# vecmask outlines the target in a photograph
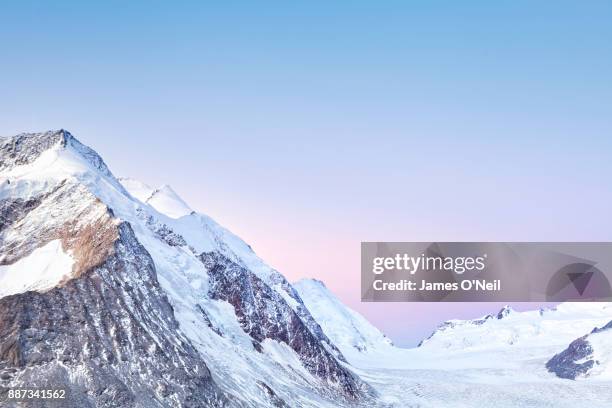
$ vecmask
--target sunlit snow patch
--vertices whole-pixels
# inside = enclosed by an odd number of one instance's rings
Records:
[[[35,250],[28,256],[23,258],[12,264],[0,266],[0,298],[7,296],[32,290],[41,291],[52,288],[62,281],[65,277],[70,275],[74,261],[71,255],[63,251],[61,240],[54,240]]]
[[[174,191],[170,186],[165,185],[154,191],[146,201],[146,203],[150,205],[161,213],[173,218],[179,218],[194,212]]]
[[[148,185],[138,180],[130,178],[118,178],[119,182],[128,190],[130,194],[141,202],[145,203],[155,190],[155,189]]]

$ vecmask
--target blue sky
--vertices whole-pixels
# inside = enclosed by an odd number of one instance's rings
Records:
[[[400,344],[412,344],[429,331],[438,319],[483,314],[493,305],[363,305],[359,303],[359,242],[369,240],[612,240],[611,198],[612,153],[612,3],[608,1],[487,1],[215,2],[19,2],[4,3],[0,15],[0,135],[64,127],[100,152],[117,175],[131,175],[153,184],[169,183],[195,208],[212,216],[250,242],[259,253],[291,279],[309,276],[321,278],[349,304],[365,314]]]

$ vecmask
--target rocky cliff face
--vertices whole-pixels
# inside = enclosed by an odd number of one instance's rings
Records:
[[[291,285],[277,272],[265,265],[244,242],[205,216],[191,212],[164,214],[164,208],[177,209],[176,197],[159,193],[156,202],[144,203],[131,196],[110,171],[100,156],[64,131],[0,138],[0,387],[37,386],[68,389],[70,407],[135,406],[140,407],[171,406],[293,406],[291,402],[300,397],[299,406],[354,406],[371,401],[372,392],[343,362],[342,354],[323,332]],[[286,345],[288,351],[274,349],[274,344]],[[64,263],[53,262],[60,254]],[[292,365],[294,358],[302,368]]]
[[[199,256],[209,271],[210,281],[210,295],[215,299],[225,300],[232,305],[243,329],[252,337],[255,349],[261,351],[260,343],[266,339],[273,339],[288,345],[295,351],[308,371],[325,381],[352,399],[357,399],[367,387],[360,380],[338,362],[281,296],[250,271],[217,253],[204,253]]]
[[[603,326],[594,328],[591,332],[571,342],[566,349],[555,355],[546,363],[546,369],[561,378],[570,379],[574,380],[578,378],[592,375],[596,375],[609,370],[611,365],[610,356],[610,348],[612,348],[612,321]]]
[[[546,368],[561,378],[570,379],[574,379],[587,373],[593,367],[594,363],[592,359],[593,349],[587,340],[586,335],[573,341],[565,350],[551,358],[546,364]]]
[[[120,236],[114,244],[114,254],[106,259],[101,265],[86,271],[79,277],[43,293],[32,291],[0,299],[0,384],[5,387],[26,387],[41,386],[66,389],[70,397],[68,406],[82,407],[91,406],[225,406],[227,399],[214,383],[207,366],[190,343],[181,335],[171,307],[156,281],[154,265],[146,252],[136,241],[128,225],[123,224],[118,227]]]

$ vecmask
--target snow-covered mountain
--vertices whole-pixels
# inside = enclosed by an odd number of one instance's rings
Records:
[[[444,323],[416,349],[394,347],[388,338],[361,316],[344,305],[320,281],[304,280],[293,285],[256,255],[248,244],[204,214],[195,213],[168,185],[157,189],[133,179],[117,179],[95,151],[83,145],[65,130],[25,134],[0,139],[0,406],[12,406],[3,400],[9,387],[65,388],[70,398],[63,407],[389,407],[488,406],[494,400],[497,407],[532,406],[608,406],[612,396],[610,381],[612,305],[608,304],[563,304],[554,309],[519,313],[508,308],[475,320],[453,320]]]
[[[132,406],[332,406],[368,404],[375,392],[343,363],[344,357],[321,329],[291,285],[279,273],[265,264],[243,241],[205,215],[194,213],[169,187],[148,190],[145,184],[115,178],[99,155],[64,130],[22,135],[0,139],[0,387],[51,385],[68,389],[76,406],[112,406],[119,403]]]

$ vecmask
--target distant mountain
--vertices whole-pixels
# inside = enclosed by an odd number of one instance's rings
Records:
[[[505,346],[517,346],[514,348],[560,345],[566,344],[575,337],[575,333],[586,332],[612,318],[612,305],[608,303],[564,303],[555,308],[536,311],[518,312],[507,306],[496,313],[487,315],[477,319],[469,320],[450,320],[443,323],[427,338],[420,343],[419,347],[425,349],[439,349],[448,351],[493,349]]]

